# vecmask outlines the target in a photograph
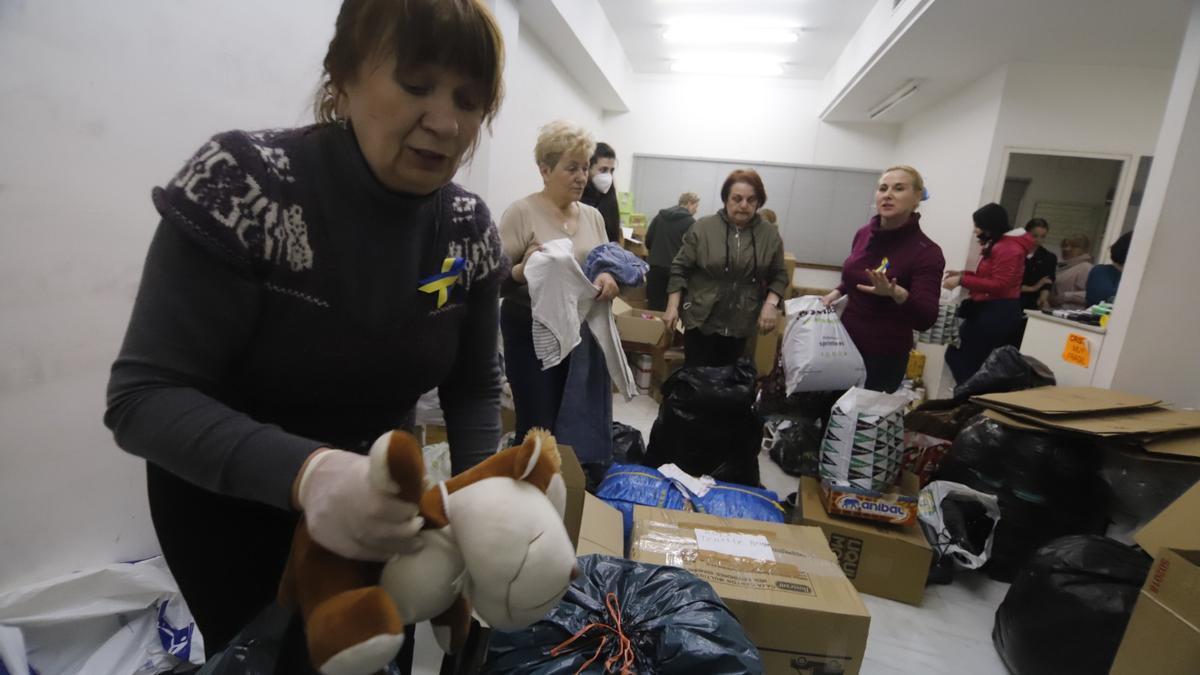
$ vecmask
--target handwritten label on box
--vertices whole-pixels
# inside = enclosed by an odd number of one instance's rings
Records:
[[[1085,336],[1075,333],[1069,333],[1067,339],[1062,357],[1064,361],[1086,368],[1090,366],[1090,357],[1089,342]]]

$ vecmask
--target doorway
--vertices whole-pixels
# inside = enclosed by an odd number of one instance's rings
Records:
[[[1011,152],[1000,201],[1008,212],[1011,227],[1022,227],[1033,218],[1043,218],[1050,224],[1050,232],[1045,245],[1058,255],[1059,242],[1068,237],[1086,238],[1093,261],[1102,259],[1115,201],[1125,162],[1119,159]]]

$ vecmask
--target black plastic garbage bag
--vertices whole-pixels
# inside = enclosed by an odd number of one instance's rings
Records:
[[[595,656],[585,673],[602,673],[607,660],[615,657],[618,668],[626,663],[621,654],[627,637],[632,673],[731,675],[763,673],[763,667],[757,650],[745,634],[740,624],[708,584],[680,568],[655,566],[607,556],[593,555],[579,558],[580,576],[574,581],[559,605],[540,621],[524,631],[491,633],[488,658],[482,672],[490,674],[572,675]],[[579,637],[557,650],[575,636]]]
[[[640,464],[645,455],[645,446],[641,432],[634,427],[616,421],[612,422],[613,455],[613,464]]]
[[[765,424],[763,444],[768,451],[769,457],[782,468],[784,472],[792,476],[806,475],[815,477],[819,475],[820,448],[824,434],[824,424],[820,418],[784,416],[769,416]]]
[[[993,420],[982,415],[978,415],[967,424],[954,440],[946,459],[952,458],[978,474],[984,481],[997,487],[1002,485],[1006,471],[1005,460],[1010,444],[1011,431]]]
[[[993,632],[993,641],[1003,661],[1013,675],[1096,675],[1109,671],[1138,595],[1150,567],[1151,558],[1141,551],[1101,536],[1071,536],[1056,540],[1041,548],[1020,572],[997,611]]]
[[[758,455],[762,434],[761,418],[753,411],[756,372],[752,363],[743,358],[730,367],[682,367],[669,376],[662,386],[663,402],[651,431],[649,446],[643,464],[654,467],[673,462],[690,475],[710,475],[717,480],[754,486],[759,485]]]
[[[962,401],[974,396],[992,393],[1015,391],[1056,384],[1056,380],[1051,370],[1037,359],[1021,354],[1017,348],[1011,345],[1006,345],[992,351],[978,371],[964,382],[958,384],[954,390],[954,400]]]

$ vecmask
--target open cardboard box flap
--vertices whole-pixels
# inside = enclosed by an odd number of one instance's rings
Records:
[[[990,394],[973,397],[974,401],[988,407],[995,407],[1042,416],[1070,415],[1104,413],[1144,408],[1151,408],[1160,404],[1160,400],[1137,395],[1090,387],[1068,387],[1048,386],[1013,392]]]
[[[1159,557],[1165,549],[1200,550],[1200,528],[1196,523],[1197,514],[1200,514],[1200,482],[1197,482],[1135,534],[1134,539],[1150,556]]]

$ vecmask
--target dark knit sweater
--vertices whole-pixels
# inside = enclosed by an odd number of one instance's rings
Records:
[[[499,437],[498,286],[508,270],[489,211],[480,199],[453,183],[422,198],[390,192],[375,179],[360,152],[352,130],[326,125],[281,131],[222,133],[205,145],[166,187],[154,189],[154,202],[162,218],[152,242],[125,341],[112,370],[105,421],[122,448],[212,492],[288,508],[292,483],[307,455],[322,445],[363,452],[380,432],[405,424],[420,394],[438,386],[454,455],[481,456],[495,449]],[[464,258],[465,266],[445,298],[418,289],[421,281],[441,272],[445,258]]]
[[[912,347],[912,332],[928,329],[937,319],[941,284],[945,263],[941,249],[924,234],[919,225],[920,213],[914,213],[908,223],[895,230],[882,230],[879,216],[875,216],[855,234],[850,255],[843,264],[842,281],[838,289],[849,297],[842,321],[859,351],[866,356],[885,356],[906,354]],[[899,305],[892,299],[859,290],[857,284],[871,285],[867,269],[876,269],[885,257],[889,261],[887,276],[896,280],[909,294],[905,304]]]

